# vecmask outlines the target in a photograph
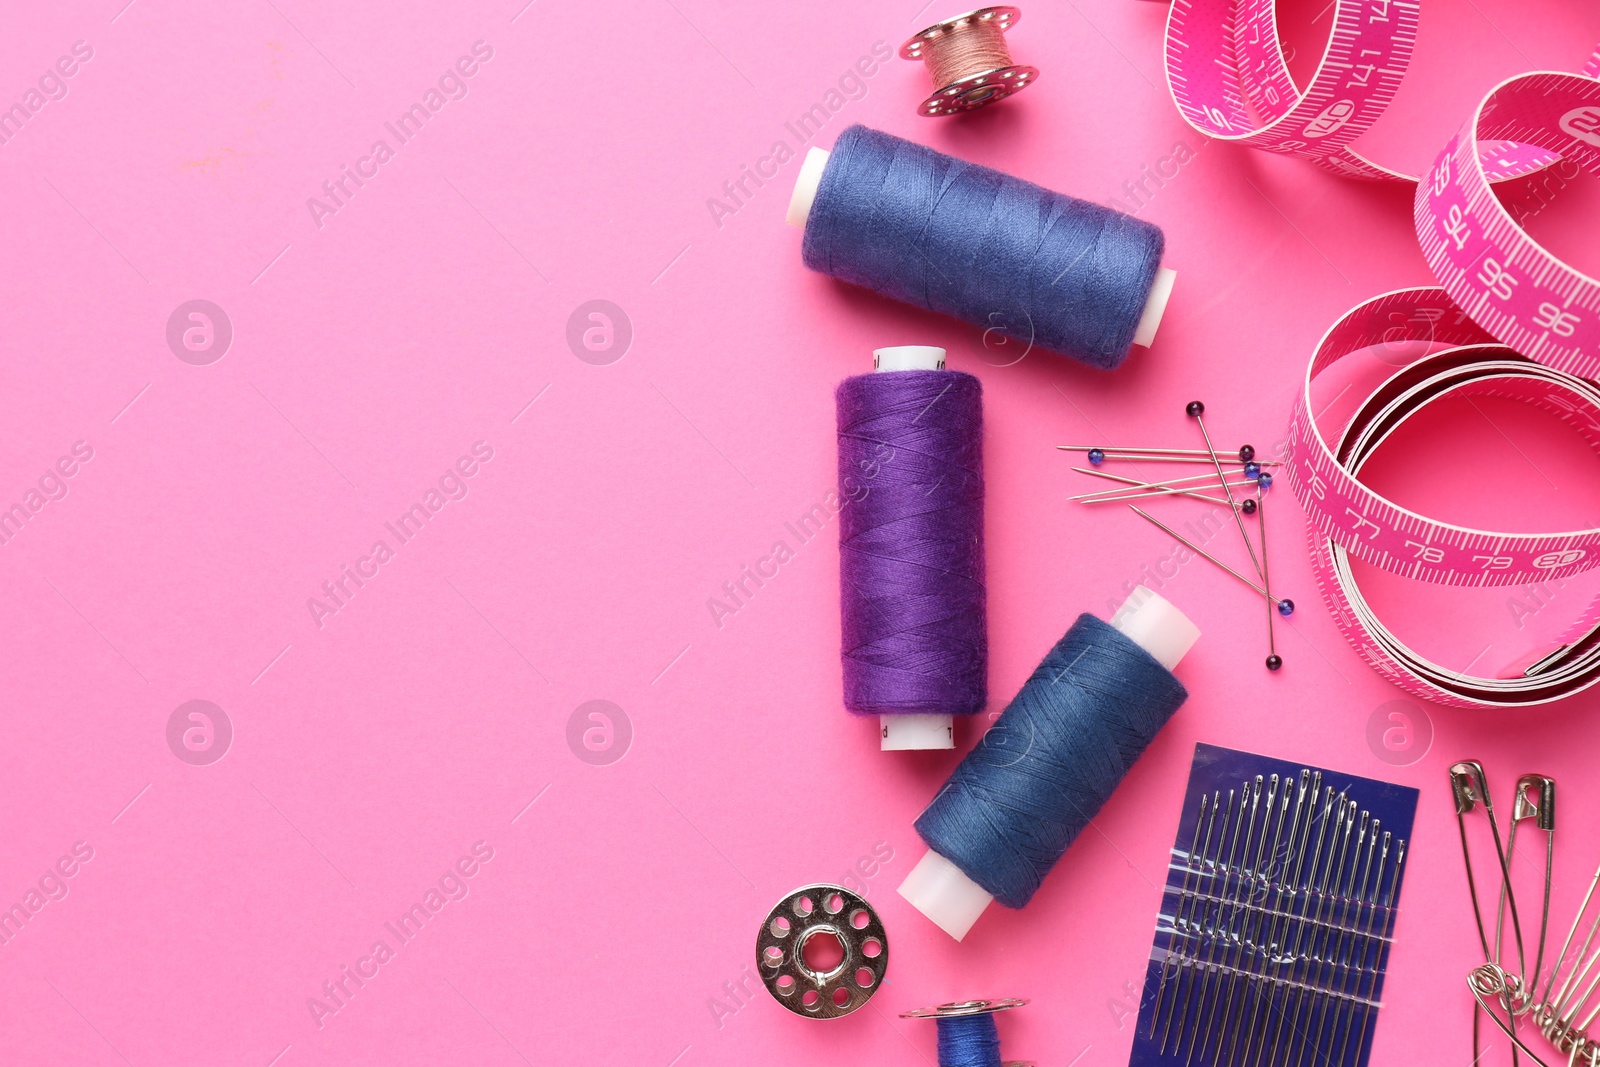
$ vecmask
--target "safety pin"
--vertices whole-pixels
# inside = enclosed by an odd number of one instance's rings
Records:
[[[1515,841],[1520,824],[1530,819],[1535,820],[1535,827],[1546,834],[1544,886],[1539,937],[1534,969],[1527,971],[1525,958],[1519,959],[1522,974],[1529,978],[1529,993],[1536,992],[1537,979],[1542,972],[1542,964],[1547,940],[1553,872],[1556,790],[1555,781],[1547,776],[1528,773],[1518,780],[1516,798],[1507,839],[1507,851],[1511,860],[1516,857]],[[1496,923],[1496,959],[1500,954],[1504,914],[1510,888],[1509,880],[1502,888],[1499,912]]]
[[[1519,956],[1523,954],[1521,924],[1509,873],[1509,866],[1482,765],[1476,761],[1463,761],[1453,765],[1449,771],[1468,885],[1485,961],[1498,965],[1497,953],[1491,952],[1478,894],[1467,833],[1466,816],[1481,807],[1487,819],[1492,835],[1506,900],[1509,905]]]

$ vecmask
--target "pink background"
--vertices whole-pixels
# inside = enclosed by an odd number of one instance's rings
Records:
[[[1278,634],[1285,670],[1267,674],[1262,606],[1205,563],[1188,565],[1162,589],[1207,632],[1180,671],[1193,697],[1024,913],[994,908],[958,946],[893,893],[922,850],[910,826],[957,754],[888,755],[840,705],[835,533],[826,529],[719,628],[706,604],[828,492],[834,477],[832,386],[886,343],[939,343],[986,385],[993,706],[997,710],[1080,610],[1102,612],[1172,544],[1128,515],[1073,507],[1068,439],[1192,446],[1182,403],[1200,396],[1222,441],[1278,442],[1311,345],[1334,317],[1369,294],[1430,281],[1410,228],[1410,190],[1354,185],[1299,162],[1211,145],[1181,124],[1162,86],[1162,6],[1114,0],[1029,4],[1011,45],[1041,81],[991,112],[943,123],[915,117],[927,74],[908,62],[874,65],[817,140],[858,120],[1157,221],[1181,278],[1158,343],[1114,375],[985,346],[977,330],[879,301],[805,271],[783,214],[796,161],[718,223],[706,202],[763,157],[863,57],[956,10],[868,0],[769,6],[724,0],[344,5],[285,0],[12,4],[0,50],[0,103],[19,99],[79,40],[94,54],[0,151],[4,220],[0,507],[21,501],[78,441],[94,453],[0,551],[5,717],[0,903],[20,902],[78,841],[93,853],[0,951],[0,1025],[7,1063],[108,1065],[925,1063],[933,1059],[932,1025],[896,1017],[918,1004],[979,995],[1033,998],[1002,1023],[1007,1056],[1088,1067],[1124,1064],[1133,1029],[1126,989],[1141,975],[1193,743],[1203,739],[1425,788],[1375,1063],[1467,1063],[1469,921],[1442,775],[1451,760],[1479,755],[1502,786],[1527,769],[1557,774],[1566,793],[1556,916],[1567,916],[1600,849],[1592,694],[1551,709],[1484,715],[1405,703],[1345,646],[1311,585],[1297,508],[1276,496],[1273,577],[1302,609]],[[1600,9],[1574,0],[1428,0],[1413,79],[1367,145],[1378,158],[1420,169],[1493,80],[1537,66],[1577,69],[1600,35]],[[1456,412],[1415,440],[1425,463],[1394,466],[1389,486],[1437,510],[1527,528],[1600,513],[1594,460],[1517,412]],[[756,923],[795,885],[852,876],[889,924],[892,979],[866,1009],[832,1024],[794,1018],[748,982]],[[1594,588],[1576,583],[1519,630],[1508,592],[1390,597],[1402,623],[1464,666],[1485,643],[1509,660],[1537,627],[1562,628]],[[579,360],[565,339],[569,315],[592,298],[615,302],[632,322],[632,345],[606,366]],[[234,335],[222,359],[192,366],[167,347],[168,316],[196,297],[224,308]],[[222,707],[235,735],[220,762],[189,765],[166,742],[173,709],[196,698]],[[1596,192],[1586,179],[1532,226],[1592,270]],[[493,54],[408,144],[384,130],[480,40]],[[384,530],[480,441],[494,456],[403,546]],[[479,842],[492,853],[412,942],[385,930]],[[382,137],[395,153],[320,227],[306,203]],[[319,626],[306,603],[383,538],[395,554]],[[1434,737],[1394,768],[1368,742],[1369,719],[1397,708]],[[306,1003],[383,939],[394,954],[338,1011],[317,1019]],[[598,698],[623,709],[602,766],[566,733],[576,708]],[[1124,190],[1181,146],[1195,157],[1138,203]]]

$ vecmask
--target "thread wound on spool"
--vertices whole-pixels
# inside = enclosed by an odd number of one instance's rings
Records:
[[[1020,19],[1020,10],[1014,7],[988,7],[955,17],[929,27],[910,38],[899,50],[902,58],[926,61],[935,92],[918,107],[918,113],[928,117],[937,117],[978,108],[1012,95],[1037,79],[1038,69],[1014,64],[1003,34]]]
[[[1052,649],[978,745],[967,755],[914,826],[924,841],[1007,907],[1023,907],[1070,844],[1104,804],[1136,760],[1188,695],[1182,683],[1143,649],[1107,623],[1085,613]]]
[[[865,374],[844,380],[836,390],[839,492],[847,501],[840,514],[842,653],[846,707],[861,714],[921,713],[974,714],[987,702],[987,658],[984,572],[981,384],[973,375],[949,370]]]
[[[1165,246],[1162,232],[1152,224],[856,124],[842,132],[826,165],[807,220],[802,247],[805,266],[908,304],[952,316],[984,330],[997,330],[1026,348],[1043,347],[1105,370],[1119,366],[1128,356]]]
[[[937,1061],[940,1067],[1000,1067],[1000,1040],[994,1015],[986,1013],[972,1015],[937,1018]]]

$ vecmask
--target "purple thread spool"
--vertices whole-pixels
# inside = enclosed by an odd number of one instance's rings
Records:
[[[874,352],[875,373],[846,379],[837,389],[840,494],[844,501],[840,525],[844,700],[851,712],[879,715],[882,750],[953,749],[953,716],[974,714],[985,706],[987,660],[983,536],[981,438],[981,386],[973,376],[944,369],[945,350],[927,346],[902,346]]]

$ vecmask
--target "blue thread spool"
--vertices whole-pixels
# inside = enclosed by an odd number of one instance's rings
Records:
[[[1025,348],[1037,345],[1106,370],[1121,365],[1132,346],[1152,344],[1176,274],[1159,266],[1165,241],[1158,227],[1111,209],[1060,194],[991,169],[962,161],[917,144],[857,125],[842,131],[832,152],[811,148],[798,175],[787,218],[805,229],[803,253],[806,266],[903,302],[955,317],[986,331],[999,332]]]
[[[1171,671],[1199,637],[1199,630],[1176,608],[1149,589],[1141,586],[1107,623],[1084,614],[1050,652],[978,745],[969,753],[915,823],[929,850],[900,886],[898,892],[954,938],[960,941],[992,900],[1016,909],[1024,906],[1069,845],[1104,804],[1133,763],[1185,699],[1187,692]]]
[[[1026,999],[1008,998],[999,1000],[978,1000],[948,1003],[901,1013],[901,1018],[933,1018],[937,1025],[938,1067],[1033,1067],[1032,1061],[1001,1061],[999,1053],[1000,1043],[994,1017],[995,1013],[1028,1004]]]

